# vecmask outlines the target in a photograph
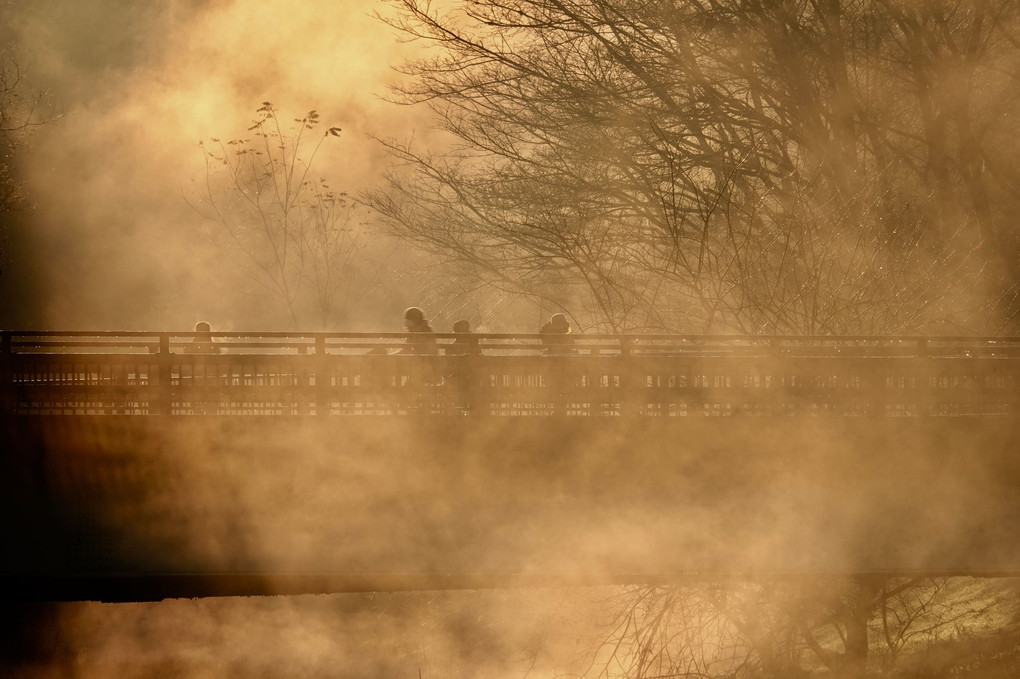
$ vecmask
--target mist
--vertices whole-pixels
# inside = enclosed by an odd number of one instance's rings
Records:
[[[45,92],[52,109],[47,123],[34,130],[27,151],[16,158],[28,204],[6,216],[9,268],[0,279],[6,300],[0,324],[8,327],[99,329],[189,328],[200,318],[221,329],[261,327],[284,329],[261,294],[209,236],[210,225],[188,202],[205,178],[204,155],[199,140],[244,138],[261,102],[272,101],[286,121],[315,108],[326,125],[341,127],[344,133],[317,160],[315,169],[337,189],[353,195],[378,181],[386,161],[370,134],[396,137],[429,136],[419,113],[383,101],[393,66],[408,52],[372,15],[373,5],[360,2],[266,3],[234,2],[176,2],[144,7],[132,2],[65,2],[13,3],[4,7],[5,41],[16,46],[32,89]],[[375,298],[354,306],[346,326],[400,328],[399,310],[416,302],[416,287],[401,278],[410,258],[395,252],[400,246],[393,241],[379,246],[386,257],[379,275],[393,284],[375,289]]]
[[[935,652],[947,668],[974,656],[970,638],[997,650],[1013,638],[1018,607],[1012,570],[1019,549],[1011,527],[1017,509],[1015,441],[1011,420],[714,417],[640,418],[429,418],[373,416],[331,418],[323,421],[279,416],[154,418],[98,416],[27,419],[18,429],[23,460],[6,460],[5,477],[25,478],[41,465],[47,482],[46,511],[33,526],[6,512],[7,543],[26,559],[38,534],[61,536],[58,551],[74,573],[251,574],[262,596],[136,603],[21,604],[14,619],[34,631],[19,629],[15,668],[29,676],[123,672],[146,676],[165,666],[192,677],[229,672],[272,674],[292,667],[315,677],[339,663],[353,677],[418,671],[446,676],[555,676],[562,673],[642,675],[631,663],[647,661],[646,645],[665,663],[701,663],[718,674],[760,652],[741,618],[762,615],[766,638],[790,624],[820,626],[862,590],[889,589],[888,616],[914,635],[885,649],[903,669]],[[359,582],[376,594],[300,595],[325,583]],[[416,575],[434,579],[423,591],[401,592],[408,582],[413,590]],[[839,638],[826,632],[817,643],[839,647]],[[878,635],[872,662],[881,662],[883,645]],[[813,666],[802,647],[795,663]]]

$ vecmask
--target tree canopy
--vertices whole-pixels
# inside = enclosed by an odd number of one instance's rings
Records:
[[[397,0],[389,22],[423,44],[425,56],[406,65],[397,99],[430,107],[452,141],[444,148],[424,149],[399,141],[385,142],[400,162],[369,201],[397,234],[470,268],[470,277],[568,309],[582,327],[611,331],[669,331],[794,333],[1001,332],[1017,325],[1020,240],[1011,223],[1019,202],[1020,156],[1014,151],[1018,92],[1017,9],[1009,0],[530,0],[480,0],[432,5],[426,0]]]

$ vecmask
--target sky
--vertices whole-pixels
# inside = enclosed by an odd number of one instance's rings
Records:
[[[12,217],[7,236],[8,264],[0,280],[4,302],[0,326],[23,329],[189,329],[198,318],[211,321],[216,329],[246,329],[273,321],[258,313],[265,300],[236,298],[220,252],[209,245],[208,226],[188,202],[205,173],[199,140],[242,137],[261,103],[270,100],[287,119],[317,109],[324,127],[337,126],[344,131],[315,162],[332,187],[355,194],[379,181],[388,160],[372,137],[426,139],[431,132],[422,112],[386,101],[387,85],[397,77],[394,69],[413,49],[373,14],[386,4],[369,0],[174,0],[150,4],[124,0],[15,0],[1,5],[0,35],[16,52],[33,88],[45,92],[55,116],[36,131],[17,160],[29,204]],[[416,302],[414,286],[405,289],[385,288],[366,312],[355,313],[347,330],[390,323],[389,316]]]

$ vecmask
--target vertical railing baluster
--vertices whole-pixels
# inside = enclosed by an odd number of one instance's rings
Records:
[[[13,367],[12,332],[4,331],[0,337],[0,408],[2,408],[2,416],[5,417],[13,414],[13,404],[15,400],[13,377]]]
[[[935,373],[936,364],[929,360],[929,339],[927,337],[918,339],[917,346],[918,363],[921,370],[915,372],[915,405],[919,416],[927,416],[934,410],[935,398],[936,393],[932,384]]]
[[[164,332],[159,334],[159,351],[157,355],[158,367],[158,379],[155,414],[166,415],[171,414],[172,404],[172,391],[171,387],[172,367],[172,356],[170,350],[170,334]]]
[[[314,351],[315,355],[313,376],[315,381],[315,393],[316,413],[319,417],[328,415],[330,410],[329,403],[329,384],[330,378],[328,372],[329,368],[326,355],[326,337],[324,333],[317,333],[314,337]]]
[[[628,337],[619,337],[620,352],[619,356],[620,362],[615,372],[619,375],[620,382],[618,386],[620,397],[620,412],[621,416],[640,414],[641,410],[641,401],[645,399],[646,384],[639,384],[634,374],[633,362],[630,358],[631,354],[632,339]]]

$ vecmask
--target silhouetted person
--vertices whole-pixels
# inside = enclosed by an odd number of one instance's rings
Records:
[[[478,340],[471,331],[468,320],[459,320],[454,323],[453,332],[459,335],[453,342],[445,347],[445,353],[448,355],[456,355],[460,356],[473,355],[480,355],[481,351]]]
[[[407,340],[409,346],[400,353],[421,354],[433,354],[437,353],[436,341],[433,335],[433,330],[425,318],[423,311],[417,307],[410,307],[404,311],[404,321],[405,327],[410,334]]]
[[[449,361],[447,369],[446,382],[456,390],[455,403],[461,412],[467,413],[472,411],[473,400],[472,387],[475,383],[475,364],[472,357],[481,355],[481,349],[477,339],[471,331],[469,322],[465,320],[458,320],[453,327],[453,332],[458,335],[451,344],[444,346],[447,355],[459,357]]]
[[[415,361],[403,367],[409,398],[404,402],[408,412],[415,412],[423,409],[427,410],[431,408],[431,402],[421,388],[436,384],[440,377],[435,365],[430,361]],[[401,350],[400,354],[428,355],[437,353],[437,344],[431,327],[425,318],[423,311],[417,307],[408,307],[404,313],[404,323],[408,334],[407,347]]]
[[[542,343],[546,346],[545,353],[550,353],[572,351],[573,339],[570,335],[571,331],[571,327],[563,313],[556,313],[551,316],[550,320],[541,326],[539,332],[542,336]]]
[[[215,344],[211,335],[211,327],[209,323],[204,321],[196,323],[195,328],[196,336],[189,345],[185,347],[184,352],[189,353],[212,354],[219,353],[220,349]]]
[[[215,394],[215,388],[220,385],[219,371],[214,368],[212,373],[207,372],[209,366],[194,369],[186,382],[192,387],[198,389],[191,401],[191,411],[197,414],[216,414],[218,410],[218,398]],[[211,335],[211,327],[209,323],[202,321],[195,324],[195,331],[196,335],[191,342],[184,347],[184,354],[217,354],[221,351],[215,344]],[[204,364],[204,360],[198,359],[198,365]],[[206,392],[212,388],[214,392]]]

